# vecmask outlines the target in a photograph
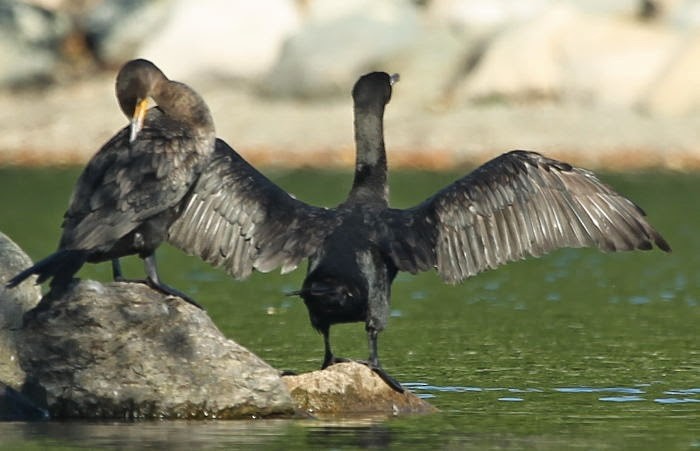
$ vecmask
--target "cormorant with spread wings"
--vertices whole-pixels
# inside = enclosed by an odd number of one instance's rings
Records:
[[[347,322],[365,322],[369,342],[369,366],[397,391],[402,387],[380,367],[377,350],[377,337],[387,323],[392,282],[398,271],[416,272],[434,269],[448,283],[458,283],[480,272],[513,261],[567,247],[596,247],[604,251],[647,250],[655,245],[667,252],[671,247],[649,223],[639,207],[600,181],[592,172],[527,151],[512,151],[497,157],[410,209],[393,209],[388,204],[387,165],[383,134],[383,114],[398,76],[375,71],[360,78],[353,88],[356,161],[354,182],[346,200],[333,209],[315,207],[298,200],[267,179],[220,139],[216,143],[214,156],[197,183],[183,213],[171,227],[169,241],[176,246],[230,272],[237,280],[247,277],[254,270],[265,272],[280,267],[283,273],[293,270],[304,258],[309,258],[308,273],[298,294],[306,304],[313,327],[323,334],[325,351],[322,368],[343,360],[333,354],[329,337],[330,325]]]

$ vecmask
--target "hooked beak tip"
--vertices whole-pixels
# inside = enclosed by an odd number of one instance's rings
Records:
[[[395,73],[390,75],[390,85],[392,86],[399,82],[400,78],[400,75],[397,73]]]
[[[149,103],[148,99],[142,99],[137,102],[131,121],[130,130],[130,136],[129,141],[134,142],[138,136],[143,127],[145,118]]]
[[[135,141],[142,127],[137,121],[133,120],[132,120],[130,128],[130,135],[129,142],[131,143]]]

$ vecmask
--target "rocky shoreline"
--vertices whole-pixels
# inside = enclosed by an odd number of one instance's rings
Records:
[[[412,103],[411,92],[405,92],[402,78],[386,111],[385,129],[390,168],[446,169],[480,164],[506,151],[516,149],[534,150],[590,169],[629,170],[660,168],[679,170],[697,170],[700,166],[700,114],[677,117],[652,116],[631,110],[558,104],[518,105],[499,104],[453,108],[432,109]],[[354,161],[351,96],[320,102],[301,102],[290,99],[261,101],[246,88],[205,83],[200,91],[212,109],[218,134],[254,165],[296,167],[351,167]],[[114,100],[112,77],[102,77],[66,87],[53,87],[42,93],[9,94],[0,92],[0,164],[25,166],[82,165],[120,128],[127,125]]]
[[[125,123],[114,98],[114,77],[119,66],[132,57],[150,58],[172,78],[189,83],[204,97],[213,112],[218,134],[254,165],[332,167],[353,165],[351,86],[360,75],[374,69],[402,74],[386,113],[385,129],[391,167],[449,168],[476,165],[511,149],[533,150],[592,169],[629,170],[656,168],[691,171],[700,168],[700,90],[696,77],[700,70],[700,17],[693,2],[646,0],[613,3],[575,0],[524,0],[520,2],[493,2],[487,9],[481,0],[386,1],[268,0],[253,3],[227,1],[119,3],[94,0],[76,3],[57,0],[8,1],[0,13],[0,51],[6,58],[0,70],[0,165],[82,164]]]

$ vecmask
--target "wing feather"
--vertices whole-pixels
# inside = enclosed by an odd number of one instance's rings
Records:
[[[562,247],[596,247],[603,251],[646,250],[656,246],[665,251],[671,251],[668,243],[648,222],[642,209],[600,181],[592,172],[527,151],[512,151],[490,161],[447,187],[417,206],[406,210],[389,209],[384,218],[390,227],[392,239],[400,244],[390,243],[388,252],[399,269],[415,272],[435,267],[440,275],[448,282],[459,282],[479,272],[530,256],[537,257]],[[390,249],[399,249],[413,257],[397,259]],[[408,260],[413,261],[409,266],[401,263]]]
[[[217,139],[214,154],[193,189],[186,207],[169,229],[169,242],[188,253],[196,255],[211,264],[222,267],[236,278],[241,279],[250,275],[254,269],[265,273],[279,267],[286,273],[296,268],[300,261],[309,256],[320,246],[337,221],[335,210],[311,206],[295,199],[256,170],[223,141]]]

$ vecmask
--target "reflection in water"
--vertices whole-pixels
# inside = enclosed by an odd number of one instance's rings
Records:
[[[127,449],[159,449],[182,450],[199,449],[213,445],[238,449],[247,447],[264,445],[287,432],[291,422],[280,420],[251,421],[201,422],[174,421],[132,422],[77,422],[0,423],[0,449],[10,449],[23,442],[40,443],[44,446],[74,446],[86,449],[108,448]]]
[[[305,439],[308,449],[335,449],[348,447],[365,448],[386,448],[393,443],[393,431],[383,422],[374,421],[370,418],[362,420],[347,420],[332,422],[312,422],[308,423]]]

